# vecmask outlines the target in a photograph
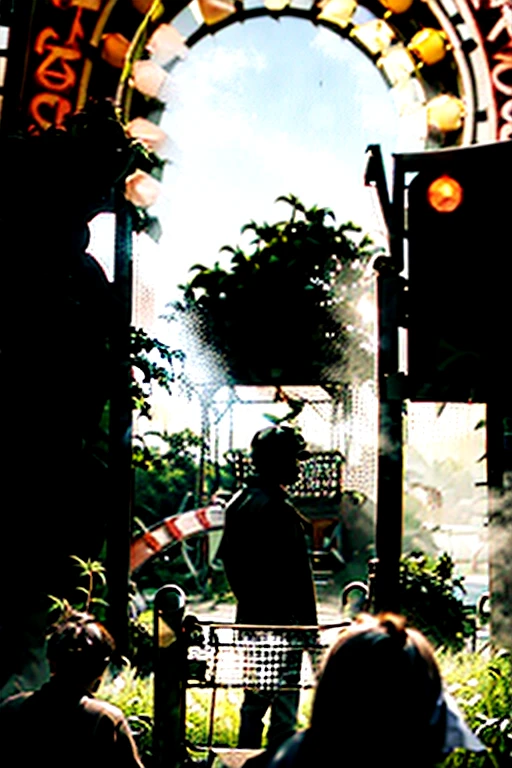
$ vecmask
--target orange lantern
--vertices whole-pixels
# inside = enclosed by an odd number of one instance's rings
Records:
[[[463,189],[459,182],[450,176],[445,174],[434,180],[429,186],[427,190],[427,199],[432,208],[441,213],[450,213],[457,209],[461,204],[463,200]]]
[[[225,0],[198,0],[199,9],[206,25],[213,25],[227,18],[236,11],[235,5]]]
[[[102,36],[101,41],[101,58],[114,67],[120,69],[124,66],[125,58],[130,45],[129,41],[120,33],[109,33]]]
[[[414,0],[379,0],[380,2],[389,13],[400,14],[408,11],[412,4]]]

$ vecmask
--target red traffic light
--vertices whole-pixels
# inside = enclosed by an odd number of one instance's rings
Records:
[[[445,174],[435,179],[429,186],[427,190],[427,199],[431,207],[435,210],[441,213],[449,213],[454,211],[459,207],[463,200],[463,189],[459,182],[453,178]]]

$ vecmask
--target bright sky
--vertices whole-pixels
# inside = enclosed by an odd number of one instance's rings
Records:
[[[288,215],[289,207],[273,203],[278,196],[293,192],[306,204],[333,208],[338,224],[351,219],[382,244],[386,244],[376,193],[363,185],[367,145],[380,143],[391,183],[391,152],[421,149],[420,138],[406,136],[386,84],[375,66],[351,43],[328,30],[300,19],[282,17],[279,22],[266,17],[232,25],[214,36],[207,36],[191,50],[187,59],[172,70],[173,93],[161,124],[173,142],[173,161],[165,170],[162,196],[149,212],[159,217],[164,233],[158,246],[140,237],[138,265],[142,281],[156,287],[156,314],[164,313],[166,304],[181,295],[176,286],[190,279],[190,267],[197,262],[212,266],[217,259],[226,266],[230,256],[217,253],[222,245],[244,244],[239,228],[252,219],[271,223]],[[172,325],[161,322],[151,331],[173,347],[180,346]],[[180,430],[186,417],[180,406],[170,421]],[[186,35],[189,9],[177,18],[176,25]],[[96,243],[107,243],[104,229],[97,228]],[[363,8],[357,12],[370,16]]]
[[[399,148],[399,120],[387,88],[375,66],[354,46],[328,30],[296,18],[269,19],[263,18],[231,26],[214,36],[208,36],[193,48],[187,60],[173,69],[174,95],[161,123],[176,147],[175,162],[166,169],[163,194],[155,208],[165,229],[159,250],[163,281],[159,281],[166,299],[171,298],[176,284],[188,279],[188,267],[196,262],[214,265],[220,246],[240,242],[240,227],[251,219],[273,221],[287,214],[287,206],[273,204],[277,196],[293,192],[308,205],[316,204],[333,208],[339,223],[351,218],[371,232],[382,229],[374,193],[363,187],[366,145],[379,142],[387,159]]]

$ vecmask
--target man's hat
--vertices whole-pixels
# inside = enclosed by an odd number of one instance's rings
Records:
[[[261,459],[267,459],[274,456],[278,458],[283,455],[292,456],[299,460],[304,460],[311,456],[310,452],[306,450],[306,442],[300,433],[289,427],[271,427],[258,431],[254,436],[251,443],[251,453],[253,461],[257,462]]]

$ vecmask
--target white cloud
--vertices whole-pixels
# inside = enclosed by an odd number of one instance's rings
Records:
[[[318,51],[328,58],[339,63],[350,63],[352,59],[350,50],[351,43],[324,27],[319,27],[317,32],[310,45],[311,49]]]
[[[323,28],[309,36],[309,48],[290,52],[290,61],[256,43],[222,45],[215,38],[174,70],[177,101],[170,106],[162,125],[180,150],[177,162],[167,168],[164,179],[165,196],[157,207],[164,226],[161,292],[169,296],[175,283],[188,281],[190,264],[230,260],[216,252],[222,245],[240,242],[240,227],[251,219],[274,222],[289,212],[273,203],[277,196],[293,192],[308,205],[317,204],[335,209],[338,223],[351,218],[369,231],[381,226],[363,183],[366,144],[383,136],[390,144],[396,131],[391,100],[376,70],[352,44]],[[293,56],[312,56],[311,65],[298,70]]]

